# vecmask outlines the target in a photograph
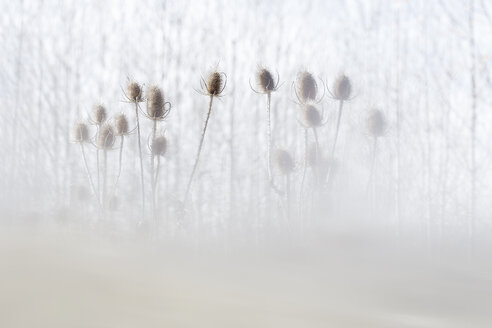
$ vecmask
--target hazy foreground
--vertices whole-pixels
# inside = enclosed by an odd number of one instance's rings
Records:
[[[70,229],[54,232],[7,228],[0,236],[0,327],[22,327],[297,327],[467,327],[489,327],[492,322],[492,269],[488,260],[481,260],[479,255],[472,261],[458,255],[459,245],[445,254],[426,256],[426,251],[400,241],[399,246],[393,241],[373,231],[371,239],[344,232],[314,234],[303,243],[273,238],[262,246],[246,247],[252,240],[243,239],[245,244],[228,247],[217,247],[221,240],[211,241],[199,247],[184,242],[152,243],[138,239],[98,237],[74,233]]]

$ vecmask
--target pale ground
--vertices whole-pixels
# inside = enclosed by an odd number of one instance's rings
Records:
[[[187,246],[183,243],[154,243],[86,236],[69,232],[41,233],[30,230],[8,231],[0,233],[0,327],[15,328],[102,327],[106,328],[163,327],[270,327],[274,328],[303,327],[430,327],[437,328],[492,327],[492,272],[490,264],[476,259],[472,261],[451,254],[424,256],[422,252],[379,242],[346,236],[335,238],[315,237],[316,241],[297,247],[283,240],[261,248],[239,246],[228,250],[210,246]]]

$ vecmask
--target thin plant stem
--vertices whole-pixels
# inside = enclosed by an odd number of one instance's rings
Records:
[[[152,190],[152,214],[157,226],[156,206],[155,201],[156,196],[155,193],[155,183],[154,176],[155,172],[154,163],[155,158],[154,153],[155,152],[151,151],[151,176],[152,182],[151,180]],[[156,130],[157,120],[153,118],[152,138],[152,143],[155,139],[156,135]]]
[[[98,201],[101,205],[101,196],[100,179],[100,162],[99,153],[99,149],[96,150],[96,151],[97,177],[97,193]]]
[[[96,196],[98,207],[100,207],[100,203],[99,198],[97,195],[93,180],[89,168],[86,157],[84,148],[83,143],[80,143],[80,146],[86,171],[89,181],[93,194]]]
[[[334,157],[337,144],[337,140],[338,138],[340,125],[343,109],[343,100],[340,100],[339,105],[338,117],[337,122],[335,134],[334,142],[332,150],[332,157]]]
[[[114,186],[114,190],[116,191],[117,185],[121,174],[122,166],[122,155],[124,143],[124,137],[122,134],[121,138],[119,156],[119,160],[118,171]]]
[[[299,195],[299,204],[303,204],[302,200],[302,196],[304,188],[305,179],[307,170],[308,162],[308,133],[307,129],[304,129],[304,147],[305,151],[304,158],[304,164],[303,171],[300,188]],[[298,207],[301,208],[301,206]]]
[[[269,91],[267,94],[267,119],[268,131],[267,129],[268,143],[267,156],[268,156],[267,160],[268,166],[268,175],[270,180],[272,179],[271,168],[271,150],[272,146],[271,129],[271,112],[270,108],[271,104],[271,94]]]
[[[184,207],[186,204],[189,193],[193,180],[198,164],[204,141],[204,139],[210,116],[212,108],[213,96],[214,95],[210,95],[209,107],[208,110],[204,126],[201,137],[197,154],[195,160],[192,172],[189,179],[186,190],[183,203]]]
[[[137,130],[138,144],[139,150],[140,170],[141,186],[142,208],[142,219],[144,219],[145,215],[145,192],[144,183],[143,162],[142,154],[141,141],[141,136],[139,120],[138,107],[138,102],[135,102],[135,110],[137,126]]]
[[[107,207],[107,195],[106,191],[107,181],[107,151],[108,150],[104,149],[103,166],[103,180],[102,199],[103,209],[105,210]]]

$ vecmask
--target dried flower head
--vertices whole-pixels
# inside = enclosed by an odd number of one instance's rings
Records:
[[[112,126],[108,124],[105,124],[100,128],[97,139],[97,144],[101,149],[105,149],[106,150],[111,149],[114,144],[115,140],[115,132]]]
[[[310,127],[313,128],[318,127],[322,125],[322,119],[321,115],[319,111],[314,105],[309,104],[304,106],[303,111],[303,122],[306,127]]]
[[[92,117],[92,121],[97,125],[102,125],[105,121],[107,117],[107,113],[105,107],[101,105],[97,105],[93,108]]]
[[[73,138],[75,142],[80,142],[80,143],[89,141],[89,130],[87,124],[80,122],[79,122],[74,125],[73,130]]]
[[[142,87],[136,82],[131,80],[127,86],[127,96],[130,101],[134,103],[141,102],[143,99],[142,91]]]
[[[157,136],[152,142],[151,151],[152,149],[152,154],[155,156],[164,156],[166,152],[167,148],[167,139],[163,136]]]
[[[214,72],[210,73],[205,84],[205,88],[208,95],[213,96],[218,96],[222,93],[225,88],[226,81],[224,73],[220,73],[216,71],[212,71]]]
[[[151,86],[147,92],[147,114],[151,119],[156,120],[162,120],[166,118],[170,111],[170,107],[166,107],[167,104],[164,100],[164,96],[162,91],[159,87],[155,86]]]
[[[347,76],[343,75],[340,75],[336,80],[334,86],[334,95],[335,99],[342,100],[348,100],[350,97],[352,89],[350,80]]]
[[[273,77],[273,76],[270,71],[264,68],[261,68],[257,73],[257,82],[260,88],[261,92],[266,93],[270,93],[276,90],[278,85],[278,80],[276,84]]]
[[[306,71],[299,73],[297,77],[297,94],[298,98],[301,103],[305,103],[309,101],[316,101],[318,89],[317,83],[312,74]]]
[[[129,125],[128,120],[125,114],[118,114],[115,119],[115,123],[116,135],[120,136],[127,135],[129,132]]]
[[[374,137],[378,137],[383,136],[386,130],[386,120],[383,113],[379,110],[375,109],[376,110],[372,110],[368,117],[367,122],[367,127],[370,134]]]
[[[293,160],[290,154],[285,150],[281,149],[277,149],[274,154],[274,161],[275,165],[281,173],[286,175],[291,173],[294,169],[295,165]]]

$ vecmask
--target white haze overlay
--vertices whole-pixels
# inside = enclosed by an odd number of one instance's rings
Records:
[[[109,1],[0,0],[0,327],[349,327],[490,327],[492,323],[492,175],[489,169],[492,165],[492,2],[484,0],[471,0],[193,1]],[[155,136],[166,136],[165,156],[152,156],[153,121],[146,116],[148,89],[154,85],[160,88],[171,111],[164,120],[156,122]],[[110,126],[121,112],[128,118],[130,134],[115,139],[109,150],[99,149],[101,129],[90,121],[96,105],[105,106]],[[128,82],[137,81],[144,91],[139,113],[144,193],[143,199],[135,104],[128,100]],[[300,72],[310,72],[318,85],[315,100],[303,101]],[[270,112],[257,73],[264,68],[270,71],[277,88],[271,92]],[[223,93],[211,96],[206,86],[210,72],[223,72]],[[77,143],[72,128],[79,121],[88,124],[90,141]],[[197,168],[186,196],[211,100],[211,109]],[[340,100],[340,77],[347,76],[351,84],[350,96]],[[308,123],[307,108],[312,105],[320,116],[319,125]],[[287,158],[279,158],[278,149],[286,150]],[[382,120],[373,120],[376,109]]]

